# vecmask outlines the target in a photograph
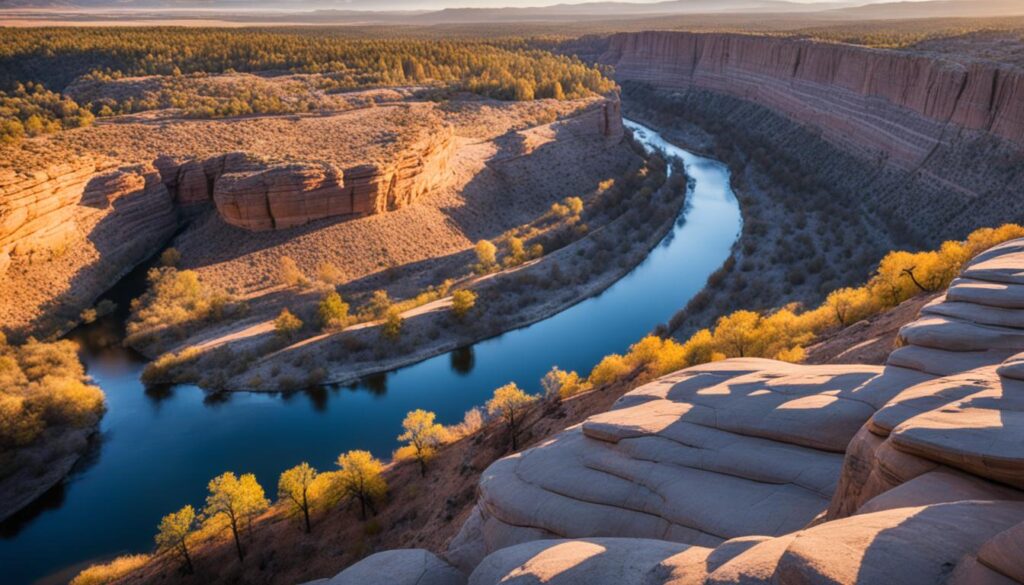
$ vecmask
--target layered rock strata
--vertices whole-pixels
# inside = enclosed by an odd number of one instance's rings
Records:
[[[77,157],[28,174],[5,170],[0,173],[0,275],[17,265],[16,275],[0,291],[13,300],[18,288],[32,288],[16,305],[0,306],[5,330],[35,329],[41,315],[59,324],[71,321],[121,275],[156,251],[188,218],[213,203],[224,222],[249,230],[285,229],[327,217],[381,213],[403,207],[444,183],[455,142],[452,127],[446,126],[396,154],[390,162],[354,165],[342,169],[326,162],[282,163],[238,151],[197,160],[159,157],[151,163],[125,165],[104,157]]]
[[[4,274],[2,295],[13,303],[3,305],[3,321],[5,328],[13,329],[31,324],[30,320],[45,317],[72,319],[114,280],[149,255],[173,234],[180,222],[172,196],[162,182],[160,173],[150,165],[119,166],[106,159],[80,158],[56,165],[27,176],[8,173],[0,177],[0,274]],[[26,286],[16,287],[20,280]]]
[[[909,169],[920,164],[938,144],[952,140],[961,129],[984,132],[1019,145],[1024,144],[1024,72],[994,63],[962,63],[927,55],[838,44],[748,35],[645,32],[615,34],[600,61],[614,65],[618,77],[674,88],[698,87],[725,93],[760,103],[822,130],[831,139],[870,156],[881,153]]]
[[[175,192],[177,201],[185,206],[213,201],[219,215],[228,224],[254,231],[285,229],[329,217],[382,213],[403,207],[444,184],[455,141],[451,126],[441,126],[435,133],[399,152],[389,162],[360,164],[342,168],[327,162],[282,163],[250,156],[243,153],[233,153],[200,160],[177,161],[165,159],[159,163],[167,185]]]
[[[1024,219],[1024,72],[1012,65],[976,60],[962,63],[940,55],[749,35],[648,32],[612,35],[601,60],[615,67],[617,79],[624,85],[629,100],[644,100],[644,92],[630,92],[633,84],[651,84],[660,98],[659,111],[697,119],[704,129],[729,144],[753,144],[769,153],[776,149],[844,197],[860,203],[864,213],[904,240],[931,248],[941,243],[940,237],[963,237],[977,227]],[[774,176],[780,190],[798,191],[800,177]],[[757,157],[757,152],[745,152],[746,158]]]
[[[477,507],[447,551],[447,560],[464,571],[472,585],[504,583],[713,584],[915,584],[1024,583],[1024,323],[1019,314],[1024,308],[1024,239],[995,247],[970,263],[944,296],[922,310],[921,318],[902,329],[901,344],[884,367],[828,365],[806,366],[751,359],[729,360],[676,372],[623,396],[611,411],[597,415],[537,446],[494,463],[482,475]]]

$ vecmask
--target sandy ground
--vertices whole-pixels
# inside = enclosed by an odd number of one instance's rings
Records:
[[[291,257],[312,280],[320,264],[327,262],[341,268],[347,281],[339,289],[353,310],[375,290],[384,289],[395,299],[407,298],[446,279],[465,280],[474,261],[472,246],[481,239],[497,239],[508,231],[546,216],[552,203],[576,194],[587,199],[601,181],[619,178],[641,161],[628,145],[576,132],[584,122],[574,118],[515,130],[552,114],[537,103],[520,106],[481,102],[466,104],[446,113],[455,123],[459,137],[448,186],[422,198],[414,204],[389,213],[353,219],[322,221],[288,231],[252,233],[229,226],[211,213],[173,242],[184,258],[183,267],[197,270],[203,283],[238,294],[249,305],[249,315],[241,320],[216,324],[197,331],[174,347],[144,348],[147,353],[197,346],[207,350],[231,343],[233,350],[265,353],[264,347],[273,337],[271,322],[284,307],[308,321],[315,320],[315,306],[323,292],[320,288],[283,288],[274,281],[281,256]],[[400,358],[350,360],[329,378],[335,381],[418,361],[471,340],[497,333],[493,330],[430,339],[425,331],[436,327],[436,319],[420,311],[410,317],[407,331],[420,331],[424,335],[411,335]],[[579,286],[511,315],[501,330],[534,322],[604,289],[637,263],[671,224],[671,219],[647,232],[625,264],[612,264]],[[567,266],[572,262],[564,250],[551,259]],[[246,372],[246,378],[270,379],[263,370]],[[377,345],[377,332],[360,342],[366,345]],[[427,313],[447,313],[443,302]],[[288,351],[289,361],[301,358],[298,351]],[[540,268],[524,267],[526,271],[548,270],[549,263]],[[320,348],[319,339],[304,344]],[[602,226],[590,225],[593,233]]]

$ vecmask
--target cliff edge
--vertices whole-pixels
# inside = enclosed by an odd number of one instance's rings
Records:
[[[760,359],[733,359],[675,372],[625,395],[612,408],[532,448],[493,463],[482,475],[477,507],[442,559],[431,557],[415,567],[395,562],[388,583],[536,583],[695,584],[754,583],[911,584],[1024,583],[1024,401],[1024,353],[1024,240],[1015,240],[989,250],[968,264],[944,296],[926,305],[918,319],[902,328],[899,347],[884,365],[796,365]],[[326,582],[347,584],[363,565],[411,555],[407,550],[376,554]],[[445,561],[464,571],[460,577],[442,569]]]

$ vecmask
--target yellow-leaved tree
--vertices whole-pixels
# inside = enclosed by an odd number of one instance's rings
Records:
[[[337,465],[341,468],[336,477],[336,486],[342,497],[347,497],[359,502],[362,519],[365,521],[367,508],[376,515],[376,503],[383,498],[387,491],[387,485],[382,475],[383,465],[380,461],[373,457],[370,452],[361,450],[354,450],[340,455],[337,460]]]
[[[204,514],[208,520],[223,517],[228,520],[240,561],[244,559],[244,551],[241,539],[241,528],[243,520],[250,527],[252,518],[269,508],[269,503],[263,489],[253,474],[244,474],[239,477],[231,472],[226,472],[211,480],[208,485],[208,493]]]
[[[496,389],[491,399],[487,402],[486,407],[489,414],[493,416],[499,416],[505,421],[510,433],[512,449],[517,450],[517,443],[518,425],[520,424],[522,415],[526,408],[538,398],[536,396],[528,395],[513,382]]]
[[[464,289],[453,292],[452,299],[452,310],[455,317],[461,320],[474,308],[478,297],[476,293],[470,290]]]
[[[426,476],[427,463],[436,456],[438,447],[444,442],[446,432],[443,426],[437,423],[435,413],[418,409],[408,413],[402,424],[404,432],[396,439],[408,443],[396,452],[395,458],[399,460],[408,459],[415,459],[419,464],[421,476]]]
[[[319,476],[316,469],[305,462],[303,462],[281,473],[278,486],[278,498],[287,502],[296,513],[302,514],[306,533],[311,532],[311,510],[312,504],[318,496],[322,482],[318,481]]]
[[[188,573],[192,573],[194,569],[188,546],[187,539],[191,533],[196,520],[195,510],[191,505],[187,505],[179,510],[163,517],[158,527],[158,532],[155,539],[158,550],[163,551],[172,551],[181,557]]]

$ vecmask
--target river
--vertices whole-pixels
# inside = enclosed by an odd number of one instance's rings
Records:
[[[740,232],[742,220],[725,165],[669,145],[656,131],[625,121],[643,143],[683,162],[693,185],[685,206],[671,231],[639,266],[604,292],[536,324],[349,386],[317,389],[293,394],[241,393],[210,395],[190,384],[149,390],[139,382],[145,359],[120,344],[127,303],[144,290],[144,270],[134,271],[106,295],[120,304],[118,312],[68,334],[83,345],[82,357],[92,378],[106,393],[108,406],[95,447],[63,484],[0,527],[0,564],[3,583],[64,583],[85,565],[121,554],[149,551],[160,516],[189,503],[202,506],[207,480],[224,471],[254,472],[270,496],[275,493],[279,472],[304,460],[321,469],[330,469],[339,453],[355,448],[368,449],[382,459],[391,456],[404,414],[416,407],[434,411],[443,424],[459,422],[465,411],[486,401],[495,388],[512,380],[532,393],[540,390],[539,380],[553,365],[585,373],[606,354],[621,352],[685,305],[724,262]]]

